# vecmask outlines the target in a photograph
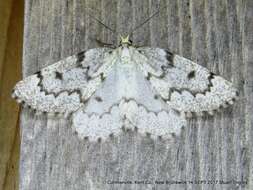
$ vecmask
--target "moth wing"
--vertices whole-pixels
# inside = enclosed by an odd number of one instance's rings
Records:
[[[160,95],[162,99],[168,103],[173,108],[181,112],[185,112],[190,115],[193,113],[202,114],[202,112],[208,112],[212,114],[214,110],[218,110],[221,106],[225,107],[229,104],[232,104],[235,99],[238,95],[236,88],[234,88],[232,83],[219,76],[214,74],[204,67],[193,62],[192,61],[163,49],[157,48],[138,48],[138,52],[141,57],[140,65],[150,83]]]
[[[111,63],[112,56],[107,52],[112,51],[108,48],[96,48],[81,52],[75,55],[70,56],[47,67],[17,83],[13,90],[13,97],[17,99],[17,101],[29,106],[37,111],[42,112],[71,113],[83,105],[101,84],[105,76],[106,69]]]

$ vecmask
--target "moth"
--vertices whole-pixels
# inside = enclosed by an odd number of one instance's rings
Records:
[[[238,92],[232,83],[219,76],[216,75],[205,68],[185,58],[164,49],[152,47],[138,47],[134,46],[128,36],[122,38],[117,48],[107,47],[96,48],[87,50],[59,61],[47,67],[17,83],[13,91],[12,96],[20,103],[33,109],[38,113],[46,113],[61,116],[71,116],[72,126],[77,133],[79,137],[88,139],[94,141],[100,138],[104,139],[111,135],[119,135],[123,129],[137,130],[140,134],[144,135],[148,134],[155,138],[158,137],[169,138],[174,134],[179,134],[182,127],[187,125],[187,117],[192,117],[207,113],[211,115],[216,111],[233,103],[238,96]]]

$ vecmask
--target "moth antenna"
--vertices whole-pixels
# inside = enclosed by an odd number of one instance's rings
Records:
[[[93,16],[87,12],[86,13],[89,17],[93,19],[103,26],[114,34],[118,36],[118,34],[115,30],[108,26],[99,19]],[[89,11],[88,9],[91,9],[89,8],[85,8]]]
[[[95,40],[99,46],[104,47],[112,47],[115,45],[112,44],[103,42],[98,39],[95,39]]]
[[[168,7],[166,5],[161,8],[160,9],[160,4],[158,10],[145,20],[140,24],[135,27],[129,34],[129,35],[133,34],[133,32],[137,30],[147,23],[148,22],[157,15],[158,15],[160,11]]]

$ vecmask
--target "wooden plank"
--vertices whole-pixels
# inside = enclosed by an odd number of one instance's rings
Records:
[[[243,163],[248,166],[246,173],[248,176],[249,183],[249,187],[252,188],[253,184],[253,151],[252,147],[253,143],[253,119],[252,115],[253,107],[253,79],[252,75],[253,69],[253,62],[252,64],[253,58],[252,50],[253,48],[253,42],[252,29],[253,25],[252,21],[253,11],[253,2],[248,0],[242,3],[242,7],[241,12],[243,20],[242,25],[241,31],[243,32],[242,37],[243,50],[242,52],[243,56],[244,68],[243,73],[244,71],[244,89],[245,105],[244,109],[245,119],[245,132],[246,146],[244,146],[242,150],[243,154],[242,159],[243,157]]]
[[[26,0],[26,13],[23,74],[27,76],[41,68],[78,51],[99,46],[94,39],[99,39],[106,42],[119,42],[117,36],[105,29],[91,18],[88,14],[100,19],[121,34],[125,35],[142,21],[154,12],[161,2],[161,6],[168,5],[159,15],[132,35],[135,42],[142,42],[146,45],[164,47],[191,59],[230,80],[240,89],[240,99],[233,107],[216,114],[212,117],[205,117],[201,119],[193,119],[188,121],[188,126],[183,129],[181,135],[168,141],[158,140],[153,140],[147,137],[142,137],[134,131],[124,131],[120,136],[111,138],[99,143],[93,143],[81,140],[72,132],[70,124],[66,119],[56,120],[49,119],[44,116],[35,116],[30,110],[23,110],[21,123],[22,131],[21,159],[20,168],[20,189],[121,189],[195,189],[234,189],[238,187],[230,180],[247,181],[247,185],[239,185],[238,189],[252,189],[253,159],[252,143],[253,135],[252,117],[253,112],[252,95],[252,39],[251,21],[253,10],[252,1],[234,0],[230,1],[194,0],[172,1],[136,1],[132,0],[122,1],[76,0],[72,1]],[[153,184],[135,184],[129,185],[109,184],[113,181],[145,180]],[[155,180],[179,181],[187,183],[161,185],[155,184]],[[218,184],[223,180],[229,184]]]
[[[10,96],[12,89],[16,82],[21,79],[22,42],[23,36],[23,2],[22,0],[15,3],[11,0],[7,1],[1,1],[0,4],[0,189],[7,190],[13,190],[18,189],[18,179],[19,157],[19,147],[20,143],[19,130],[19,107],[16,103]]]
[[[0,78],[2,77],[3,65],[5,54],[6,45],[8,32],[10,18],[12,7],[12,1],[1,1],[0,4],[0,9],[1,13],[0,22],[1,26],[2,26],[0,30]]]

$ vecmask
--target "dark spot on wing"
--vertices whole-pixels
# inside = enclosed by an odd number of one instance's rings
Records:
[[[148,80],[150,80],[151,76],[151,74],[149,72],[148,75],[146,78]]]
[[[77,63],[80,63],[84,60],[85,56],[85,52],[83,50],[81,53],[80,51],[77,55]]]
[[[124,125],[121,127],[122,131],[126,132],[125,131],[125,126]],[[125,117],[125,116],[124,115],[124,117]]]
[[[171,63],[169,64],[173,64],[174,56],[174,54],[167,50],[166,51],[166,59]]]
[[[95,96],[95,100],[98,102],[102,102],[103,101],[101,97],[97,96],[96,98]]]
[[[55,116],[59,116],[60,114],[60,112],[54,112]]]
[[[210,92],[211,91],[211,87],[213,87],[212,79],[214,79],[214,75],[215,76],[217,75],[212,72],[210,72],[208,78],[209,83],[207,89],[203,94],[206,94],[206,92]]]
[[[41,75],[41,71],[38,71],[33,74],[35,75]]]
[[[194,72],[196,71],[190,71],[192,72],[188,73],[187,78],[190,79],[194,78],[196,73]]]
[[[56,71],[55,74],[55,78],[61,80],[63,79],[62,74],[62,73]]]
[[[105,79],[104,73],[101,73],[100,76],[101,81],[104,81]]]
[[[214,77],[215,75],[216,77],[216,74],[212,72],[210,72],[209,77],[209,79],[213,79]]]
[[[172,63],[171,65],[170,63],[166,65],[162,65],[161,68],[163,71],[164,72],[165,72],[169,69],[174,67]]]
[[[88,81],[92,79],[90,76],[87,76],[86,80],[87,78],[87,82]]]
[[[146,132],[146,136],[149,137],[151,137],[151,133],[150,132]]]
[[[82,99],[82,94],[81,90],[78,89],[72,92],[73,94],[75,92],[79,97],[81,103],[85,103],[85,100]],[[71,93],[70,92],[70,94],[71,94]]]
[[[158,94],[154,95],[154,99],[158,99],[160,97],[157,95]]]
[[[167,67],[163,65],[162,64],[161,69],[164,71],[166,71]]]

